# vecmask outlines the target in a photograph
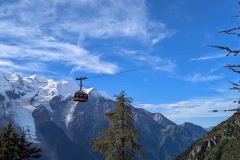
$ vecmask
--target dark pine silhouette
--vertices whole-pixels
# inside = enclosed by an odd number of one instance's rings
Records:
[[[41,149],[36,147],[32,147],[32,143],[28,142],[24,131],[20,134],[17,133],[12,124],[13,123],[9,123],[6,128],[4,128],[2,132],[0,134],[0,159],[3,160],[27,160],[40,158],[41,154]]]
[[[41,149],[36,147],[32,147],[32,143],[30,142],[28,142],[27,138],[26,140],[26,135],[24,131],[23,131],[18,140],[18,142],[17,149],[18,147],[17,153],[18,157],[17,160],[22,160],[35,159],[40,158]]]
[[[117,96],[116,97],[116,109],[115,111],[106,113],[105,115],[109,122],[109,128],[105,129],[100,137],[92,141],[92,145],[94,150],[98,152],[101,152],[105,157],[105,159],[112,160],[126,160],[139,159],[143,159],[143,153],[141,149],[141,146],[137,143],[138,137],[138,131],[135,129],[134,124],[134,116],[131,109],[130,104],[131,106],[131,99],[127,97],[126,98],[126,93],[122,92]]]

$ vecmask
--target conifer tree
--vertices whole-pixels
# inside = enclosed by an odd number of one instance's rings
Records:
[[[3,129],[3,130],[0,134],[0,160],[25,160],[36,159],[40,157],[41,149],[36,147],[31,147],[32,143],[28,142],[26,138],[26,135],[23,131],[21,135],[20,136],[14,128],[11,122],[7,125],[7,127]]]
[[[126,93],[122,92],[117,96],[116,97],[116,109],[115,111],[106,113],[105,115],[108,120],[109,124],[109,128],[103,131],[101,137],[92,141],[92,145],[94,150],[100,152],[104,155],[106,160],[124,160],[143,159],[143,153],[141,149],[141,146],[137,143],[138,137],[138,131],[135,129],[134,124],[134,116],[131,109],[130,104],[131,106],[131,99],[127,97],[126,98]]]
[[[17,149],[18,147],[17,153],[18,157],[17,160],[23,160],[36,159],[40,157],[41,149],[36,147],[32,147],[32,143],[27,141],[25,131],[23,130],[21,135],[20,135],[18,144]]]
[[[236,56],[236,57],[240,56],[240,49],[233,49],[232,47],[220,45],[215,45],[211,47],[217,48],[226,52],[226,56]],[[236,26],[229,29],[221,31],[219,32],[221,33],[229,35],[238,36],[236,37],[240,38],[240,26]],[[225,65],[225,69],[226,68],[234,72],[235,73],[240,74],[240,64],[238,63],[234,63],[236,64],[229,64]],[[230,89],[237,90],[239,93],[240,91],[240,80],[236,82],[232,82],[233,87]],[[240,99],[236,101],[235,101],[239,106],[240,104]],[[239,18],[240,16],[240,15],[236,15],[235,18]],[[240,1],[238,1],[239,5],[240,7]],[[239,112],[239,109],[238,110]]]
[[[18,136],[15,130],[12,125],[12,123],[9,123],[7,127],[0,133],[0,159],[3,160],[15,160],[17,157],[17,152]]]

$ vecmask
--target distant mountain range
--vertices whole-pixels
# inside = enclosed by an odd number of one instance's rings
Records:
[[[108,126],[108,125],[103,113],[114,110],[115,106],[115,101],[101,94],[92,88],[84,90],[89,94],[89,101],[86,103],[77,103],[71,101],[71,96],[78,87],[73,85],[66,81],[56,81],[35,75],[27,77],[21,77],[18,73],[6,74],[0,73],[0,130],[10,120],[14,121],[14,125],[20,129],[24,127],[28,133],[29,139],[38,145],[43,148],[43,160],[92,160],[103,159],[102,155],[93,152],[89,142],[94,138],[98,136],[102,130]],[[171,160],[173,159],[195,141],[207,133],[205,129],[190,123],[185,123],[181,125],[177,125],[159,113],[151,113],[146,110],[132,107],[135,118],[135,124],[140,132],[140,142],[144,151],[146,160]]]
[[[202,138],[189,147],[184,153],[179,156],[178,156],[177,160],[239,160],[240,158],[240,111],[234,114],[234,115],[224,122],[223,122],[214,128],[207,134]]]

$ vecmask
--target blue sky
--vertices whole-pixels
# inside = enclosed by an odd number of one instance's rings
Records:
[[[149,1],[143,0],[61,0],[0,0],[0,72],[7,72],[17,71],[26,75],[35,74],[43,75],[55,79],[65,79],[72,80],[79,75],[85,75],[89,77],[104,75],[113,75],[103,78],[86,80],[86,87],[92,87],[111,96],[122,90],[126,91],[128,95],[134,99],[134,105],[155,112],[160,112],[175,122],[180,123],[187,121],[206,126],[215,125],[228,117],[232,113],[221,113],[215,114],[207,112],[212,109],[219,109],[234,108],[232,102],[238,95],[229,89],[229,80],[237,80],[236,75],[222,68],[225,64],[234,62],[239,63],[238,57],[226,57],[218,50],[210,47],[210,45],[228,45],[236,48],[240,45],[237,38],[219,34],[218,32],[238,25],[238,19],[231,17],[238,13],[237,1],[222,0],[220,4],[218,0],[203,0],[199,1],[191,0],[153,0]],[[136,68],[148,68],[143,70],[121,74],[116,73],[131,70]]]

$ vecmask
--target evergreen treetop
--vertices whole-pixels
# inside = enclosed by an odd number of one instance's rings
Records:
[[[27,160],[36,159],[40,157],[41,155],[41,149],[36,147],[32,147],[32,143],[27,140],[25,132],[24,133],[24,129],[21,134],[18,134],[16,130],[14,128],[11,122],[7,125],[6,129],[5,127],[1,133],[0,131],[0,159],[3,160]]]
[[[105,157],[105,159],[110,160],[124,160],[143,159],[143,153],[141,149],[141,147],[137,142],[139,135],[137,130],[135,129],[134,124],[134,116],[131,107],[131,99],[127,97],[126,97],[126,93],[122,92],[117,96],[116,97],[116,110],[112,112],[105,113],[105,115],[109,123],[109,128],[105,129],[100,137],[101,138],[96,139],[92,141],[93,150],[103,153]]]

